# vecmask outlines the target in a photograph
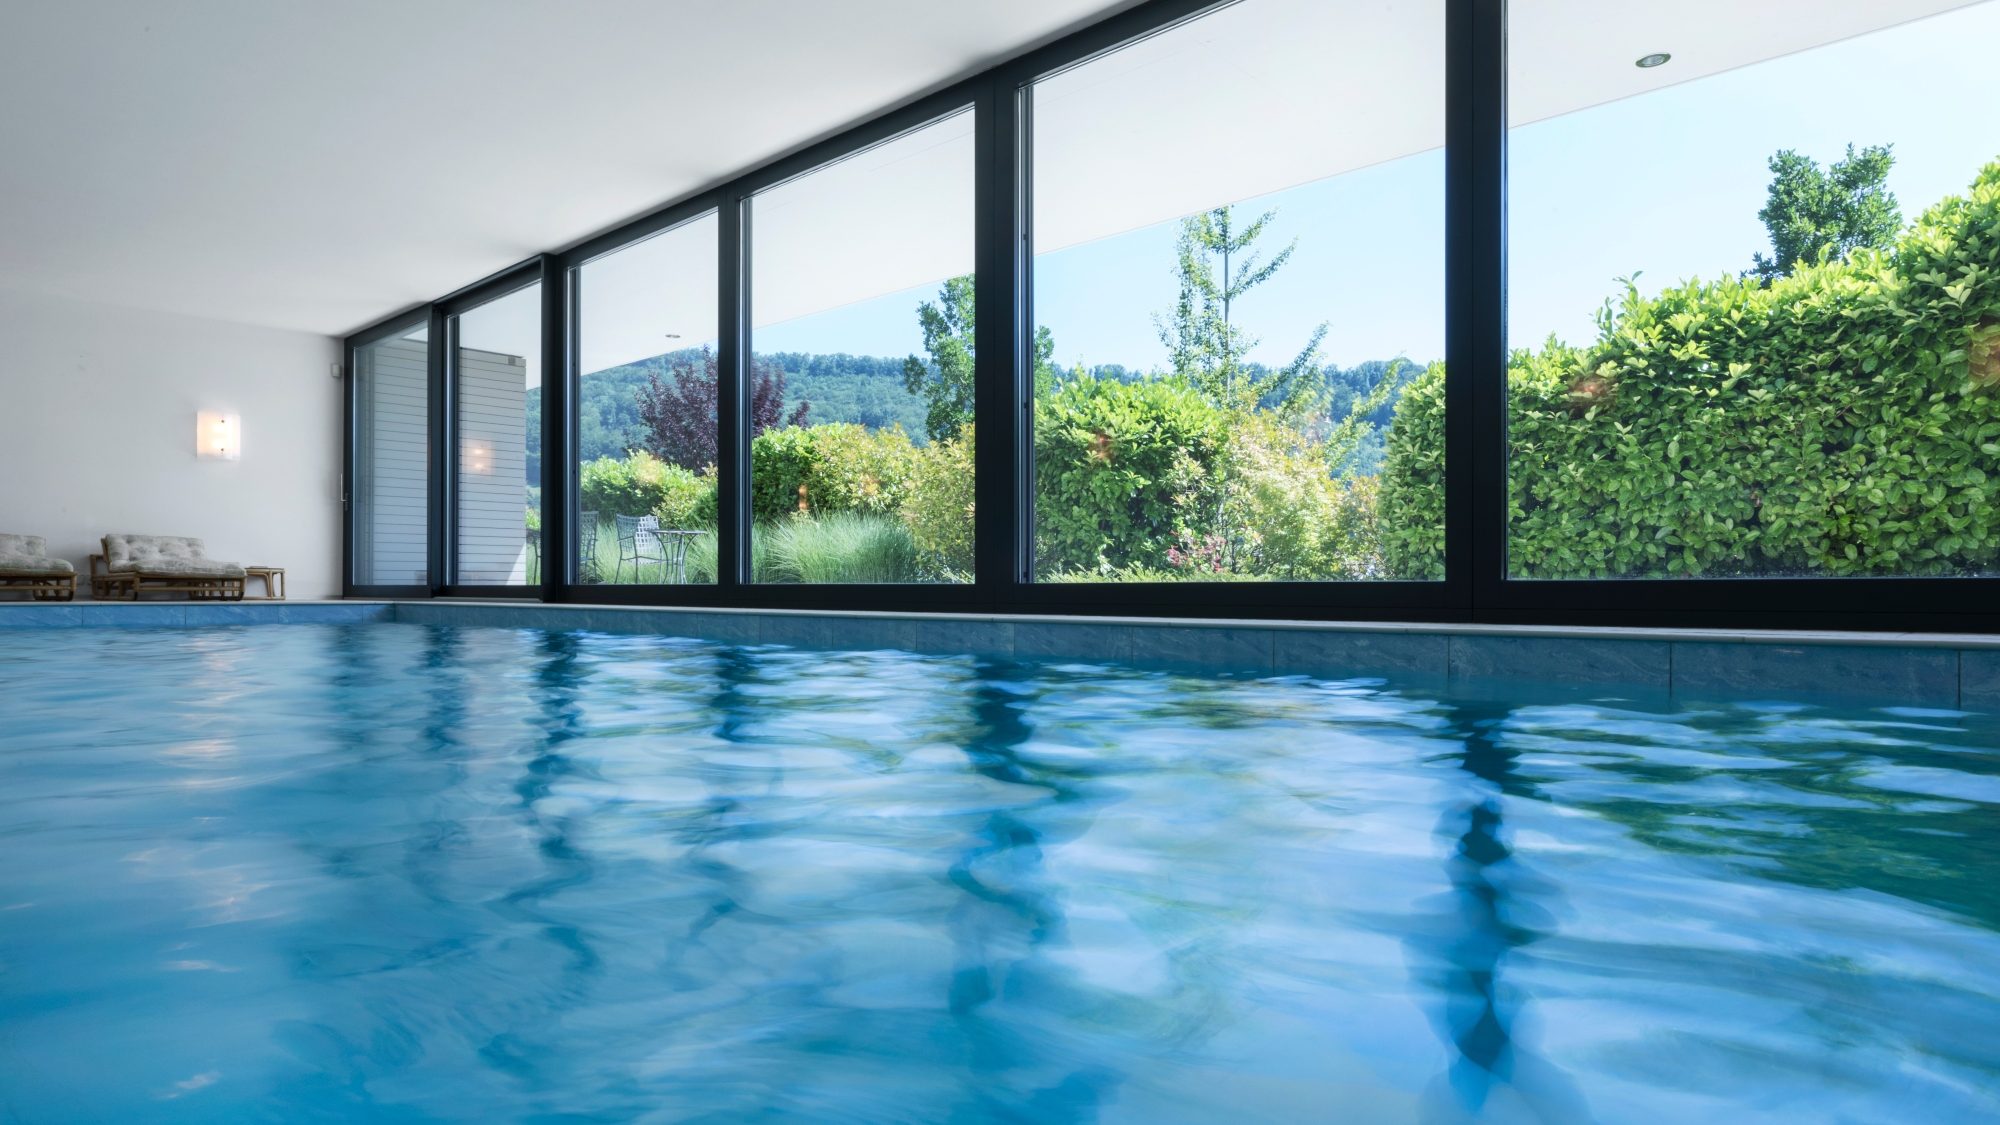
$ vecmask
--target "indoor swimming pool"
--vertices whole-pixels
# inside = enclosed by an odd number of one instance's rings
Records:
[[[1467,692],[1374,679],[1179,673],[1106,663],[797,649],[591,632],[385,624],[0,632],[0,1121],[336,1121],[1972,1121],[2000,1112],[2000,717],[1949,708],[1852,707],[1778,699],[1673,700],[1529,684]]]

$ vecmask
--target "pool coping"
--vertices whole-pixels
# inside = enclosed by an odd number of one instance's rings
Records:
[[[1893,700],[1912,706],[2000,708],[2000,635],[1405,622],[1166,618],[1110,615],[1089,616],[636,606],[495,599],[253,599],[242,602],[0,602],[0,628],[145,627],[371,622],[565,628],[819,649],[883,649],[1051,660],[1108,661],[1212,672],[1445,680],[1459,684],[1531,681],[1690,698],[1765,693]]]

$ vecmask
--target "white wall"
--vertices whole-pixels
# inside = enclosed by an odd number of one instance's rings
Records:
[[[342,384],[330,376],[341,350],[333,338],[0,290],[0,531],[45,535],[52,553],[72,560],[81,575],[100,535],[111,532],[200,536],[215,557],[243,563],[286,566],[292,597],[337,596],[340,588]],[[243,453],[238,461],[200,460],[195,454],[196,414],[205,409],[242,415]]]

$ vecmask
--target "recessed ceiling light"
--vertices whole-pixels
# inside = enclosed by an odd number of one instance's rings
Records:
[[[1671,58],[1670,54],[1663,52],[1658,52],[1645,55],[1636,60],[1636,66],[1645,69],[1655,68],[1668,62]]]

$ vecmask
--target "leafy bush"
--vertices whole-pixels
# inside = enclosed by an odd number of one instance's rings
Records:
[[[669,466],[661,490],[661,495],[652,512],[657,518],[660,527],[666,529],[711,529],[717,526],[718,513],[717,474],[712,466],[697,475],[675,466]]]
[[[651,514],[658,508],[668,491],[696,478],[696,473],[665,462],[644,451],[635,451],[623,460],[604,457],[582,464],[579,485],[582,511],[595,511],[602,520],[616,515],[639,516]]]
[[[1229,413],[1209,403],[1184,380],[1172,377],[1130,383],[1079,374],[1057,384],[1051,393],[1037,398],[1035,432],[1037,570],[1047,575],[1077,568],[1107,574],[1134,566],[1165,570],[1171,566],[1168,552],[1184,542],[1204,538],[1221,498],[1224,449],[1229,431]]]
[[[773,521],[800,514],[824,515],[848,512],[891,514],[898,512],[914,465],[916,449],[899,425],[875,431],[854,423],[830,423],[807,427],[792,426],[764,431],[752,441],[751,495],[753,515],[758,521]]]
[[[1381,549],[1386,577],[1416,580],[1440,580],[1444,577],[1445,507],[1445,375],[1443,363],[1433,363],[1402,391],[1387,435],[1378,492]]]
[[[757,526],[753,567],[757,581],[812,583],[858,583],[911,582],[919,579],[918,550],[909,530],[897,519],[861,512],[842,512],[819,516],[793,516]]]
[[[1333,478],[1328,474],[1327,450],[1266,414],[1239,414],[1233,421],[1226,450],[1224,495],[1220,521],[1203,542],[1185,541],[1168,554],[1170,563],[1182,569],[1221,570],[1279,580],[1311,581],[1379,577],[1383,570],[1374,525],[1375,484],[1371,478]]]
[[[968,424],[957,438],[933,443],[917,451],[905,496],[903,514],[929,577],[950,580],[970,580],[974,566],[974,428]]]
[[[1604,320],[1600,341],[1585,350],[1551,344],[1510,361],[1510,570],[1517,576],[1544,578],[1766,575],[1931,575],[1989,571],[2000,561],[2000,162],[1983,169],[1968,195],[1934,205],[1886,254],[1862,248],[1847,259],[1802,266],[1764,288],[1752,279],[1688,283],[1648,299],[1632,291]],[[1384,499],[1391,559],[1437,569],[1443,548],[1420,530],[1441,521],[1442,468],[1421,456],[1420,444],[1442,435],[1442,397],[1406,390],[1392,428]]]

